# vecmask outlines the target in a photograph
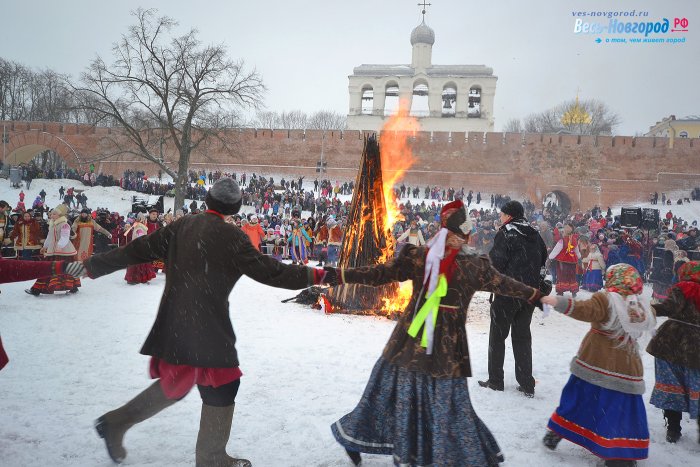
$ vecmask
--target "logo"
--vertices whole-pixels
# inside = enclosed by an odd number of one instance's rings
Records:
[[[689,31],[689,18],[681,17],[649,19],[649,12],[632,10],[630,11],[572,11],[571,13],[574,18],[573,27],[573,33],[577,35],[590,35],[595,36],[594,40],[597,44],[620,43],[660,43],[677,44],[686,42],[685,34]]]

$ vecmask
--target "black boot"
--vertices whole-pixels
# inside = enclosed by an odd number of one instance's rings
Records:
[[[543,443],[547,448],[551,450],[555,450],[562,438],[556,433],[554,431],[548,430],[543,439]]]
[[[497,385],[499,384],[494,383],[489,380],[484,380],[486,381],[478,381],[479,386],[491,389],[495,391],[504,391],[504,387],[503,384]]]
[[[677,443],[681,437],[681,431],[682,431],[680,423],[682,419],[682,413],[677,411],[669,410],[663,410],[664,416],[666,421],[667,431],[666,438],[667,442],[672,443]]]
[[[357,466],[361,465],[361,461],[362,461],[360,452],[354,451],[353,451],[346,449],[346,452],[350,459],[353,463],[356,467]]]
[[[637,462],[634,460],[610,459],[612,460],[606,460],[604,465],[606,466],[604,467],[633,467],[637,466]]]
[[[235,405],[220,407],[211,406],[203,403],[201,412],[200,427],[196,445],[196,467],[252,467],[250,460],[234,458],[226,454],[226,445],[229,439]]]
[[[95,427],[100,437],[104,439],[109,455],[114,462],[121,463],[126,456],[126,451],[122,444],[126,431],[134,425],[151,417],[177,401],[166,398],[157,380],[152,385],[123,406],[113,411],[106,413],[95,422]]]

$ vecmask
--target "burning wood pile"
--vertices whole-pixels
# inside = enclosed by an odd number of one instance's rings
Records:
[[[339,258],[338,266],[342,268],[352,268],[383,263],[393,256],[395,244],[391,229],[387,224],[387,210],[384,195],[380,151],[375,135],[365,139],[360,168],[357,175],[354,192]],[[396,296],[398,287],[395,283],[380,287],[371,287],[358,284],[346,284],[331,289],[328,295],[334,311],[357,314],[378,314],[384,306],[384,298]]]
[[[395,241],[392,231],[396,221],[402,219],[394,194],[394,185],[413,163],[413,157],[407,142],[410,133],[418,130],[417,122],[403,112],[392,118],[383,130],[382,139],[384,154],[380,154],[380,147],[375,136],[365,138],[363,152],[338,263],[340,268],[352,268],[385,263],[394,257]],[[380,287],[372,287],[356,284],[346,284],[330,289],[327,297],[334,312],[357,314],[374,314],[392,317],[403,310],[412,295],[412,283],[408,281],[402,284],[390,284]]]

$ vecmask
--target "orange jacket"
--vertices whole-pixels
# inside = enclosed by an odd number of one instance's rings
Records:
[[[246,234],[249,238],[252,244],[255,248],[259,250],[259,246],[262,242],[262,240],[265,235],[265,233],[259,223],[251,224],[253,223],[249,223],[242,226],[241,228]]]

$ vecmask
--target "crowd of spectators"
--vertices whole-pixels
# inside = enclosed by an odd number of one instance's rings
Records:
[[[189,180],[186,204],[173,212],[163,214],[166,223],[179,216],[202,211],[206,208],[204,201],[208,187],[222,177],[232,177],[242,186],[244,213],[236,222],[242,225],[250,221],[249,217],[255,214],[266,236],[261,245],[287,246],[294,222],[305,230],[311,240],[307,244],[310,258],[318,259],[327,247],[319,237],[319,230],[331,219],[343,232],[354,188],[352,180],[343,182],[320,179],[309,180],[302,177],[276,179],[270,176],[219,171],[191,170],[188,175]],[[697,221],[690,222],[676,215],[670,210],[661,213],[661,220],[657,229],[624,228],[612,210],[595,206],[588,210],[568,212],[559,204],[550,202],[539,208],[527,200],[523,202],[527,220],[539,231],[549,250],[553,247],[565,222],[571,224],[585,246],[587,242],[597,245],[607,264],[623,260],[635,265],[641,272],[648,271],[655,249],[668,240],[676,242],[680,251],[697,251],[696,236]],[[509,196],[496,193],[484,194],[463,188],[412,185],[403,184],[396,187],[395,192],[402,217],[394,226],[392,232],[398,244],[397,252],[405,242],[421,244],[430,240],[439,231],[439,213],[443,204],[458,198],[464,200],[474,224],[470,245],[479,253],[485,254],[491,249],[499,224],[499,208],[511,200]],[[119,180],[101,174],[94,177],[96,184],[113,185],[150,195],[171,195],[174,189],[173,181],[163,179],[161,174],[149,179],[144,172],[127,170]],[[66,177],[67,172],[41,173],[31,166],[26,166],[27,177]],[[76,209],[88,207],[87,199],[68,193],[66,204]],[[123,223],[136,214],[116,215],[110,213],[105,220]],[[668,205],[668,199],[665,193],[651,195],[652,203]],[[700,190],[694,189],[687,201],[700,199]],[[275,251],[285,257],[284,248],[276,248]],[[82,180],[74,171],[69,174],[76,180]]]

